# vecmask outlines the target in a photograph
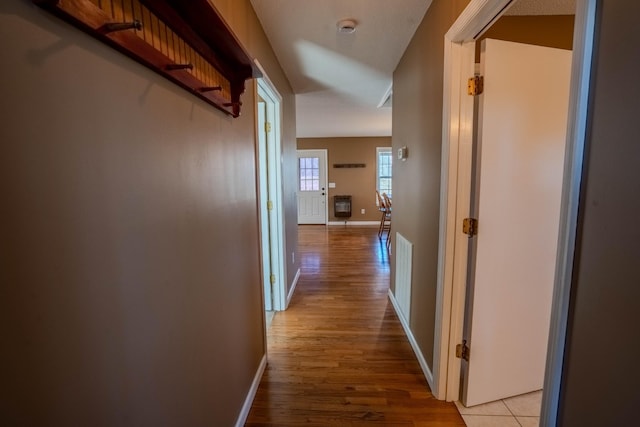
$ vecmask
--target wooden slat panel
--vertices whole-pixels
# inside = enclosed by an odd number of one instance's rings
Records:
[[[177,54],[176,63],[185,63],[186,61],[185,48],[185,44],[183,39],[179,38],[177,40]]]
[[[192,63],[194,67],[192,70],[192,74],[197,78],[200,80],[202,80],[200,77],[200,73],[199,69],[200,65],[199,55],[194,51],[193,57],[193,61]]]
[[[159,41],[160,45],[160,50],[163,54],[168,56],[168,47],[166,30],[166,26],[163,22],[159,21],[158,34]]]
[[[204,62],[201,56],[197,54],[196,55],[196,77],[200,80],[204,82],[203,63]]]
[[[213,73],[213,68],[209,63],[205,63],[205,70],[206,80],[205,82],[207,86],[217,86]]]
[[[113,18],[113,14],[112,1],[110,0],[102,0],[101,3],[101,7],[107,16]]]
[[[133,15],[133,11],[132,4],[131,0],[120,0],[122,1],[123,21],[126,22],[131,22],[134,20]]]
[[[115,22],[123,22],[125,21],[124,17],[124,13],[123,9],[122,0],[111,0],[112,14]]]
[[[167,42],[168,50],[167,55],[171,60],[175,62],[176,58],[175,47],[174,41],[175,35],[168,27],[167,30]]]
[[[144,26],[144,23],[142,7],[138,0],[131,0],[131,4],[132,14],[133,19],[140,21]],[[139,37],[143,39],[144,39],[144,28],[140,30],[135,30],[135,34]]]
[[[184,63],[187,64],[193,64],[193,50],[189,45],[185,43],[185,59]]]
[[[159,32],[159,21],[157,17],[152,13],[151,14],[151,20],[150,18],[151,24],[152,45],[156,50],[161,51],[160,45]]]
[[[143,38],[149,45],[153,45],[152,27],[151,22],[151,14],[149,10],[145,7],[141,6],[142,17],[143,33]]]

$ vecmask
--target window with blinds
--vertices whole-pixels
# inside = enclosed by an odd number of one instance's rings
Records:
[[[392,147],[376,147],[377,157],[377,177],[376,188],[381,195],[385,193],[390,197],[392,197]]]

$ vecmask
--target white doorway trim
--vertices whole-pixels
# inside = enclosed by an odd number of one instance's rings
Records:
[[[259,185],[259,206],[261,230],[262,247],[270,247],[270,254],[262,254],[263,268],[270,270],[275,277],[275,282],[272,286],[272,309],[277,311],[286,310],[286,280],[284,243],[285,239],[284,230],[282,168],[281,132],[282,126],[282,115],[281,110],[282,98],[262,67],[256,59],[256,64],[264,77],[257,79],[257,94],[266,102],[266,121],[271,124],[271,131],[267,134],[269,153],[265,158],[260,150],[256,150],[258,154],[258,168],[268,168],[269,172],[265,185]],[[268,210],[268,201],[272,203],[272,210]],[[267,222],[262,218],[270,218]],[[258,127],[265,125],[258,123]],[[256,132],[263,132],[261,128]],[[259,173],[258,178],[263,175]]]
[[[473,130],[473,101],[465,95],[466,79],[474,73],[475,40],[503,13],[512,0],[472,0],[445,36],[445,51],[443,105],[443,138],[440,213],[440,234],[434,353],[434,394],[436,398],[451,401],[459,397],[460,361],[455,356],[455,345],[461,341],[464,316],[467,259],[466,238],[460,231],[461,221],[469,212],[471,146]],[[577,219],[578,198],[581,179],[586,122],[596,0],[577,1],[575,25],[569,113],[557,264],[543,403],[541,425],[555,425],[559,396],[560,378],[563,357]]]
[[[551,321],[540,426],[545,427],[557,426],[558,412],[565,345],[566,340],[577,226],[579,201],[586,135],[594,35],[595,31],[596,9],[597,0],[577,1],[577,6],[574,27],[574,37],[572,75],[566,148],[559,238]]]

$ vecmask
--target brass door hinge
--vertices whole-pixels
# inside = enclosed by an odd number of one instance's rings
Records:
[[[483,76],[475,76],[468,79],[468,95],[475,96],[479,95],[483,93],[484,85],[484,80]]]
[[[265,132],[269,133],[270,131],[271,133],[271,123],[269,122],[265,122]]]
[[[275,284],[276,282],[276,276],[273,274],[271,274],[270,277],[270,282],[271,284]]]
[[[456,357],[462,359],[466,361],[469,361],[470,351],[466,340],[463,340],[462,344],[460,344],[456,345]]]
[[[272,201],[268,201],[267,204],[267,208],[269,211],[273,210],[273,203]]]
[[[474,218],[465,218],[463,221],[463,232],[469,236],[470,237],[477,235],[478,229],[478,220]]]

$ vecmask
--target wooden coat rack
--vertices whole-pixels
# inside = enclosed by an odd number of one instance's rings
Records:
[[[245,80],[261,77],[261,73],[216,9],[206,0],[32,0],[38,5],[60,17],[146,66],[222,111],[234,117],[239,117],[242,103],[239,98],[245,89]]]

